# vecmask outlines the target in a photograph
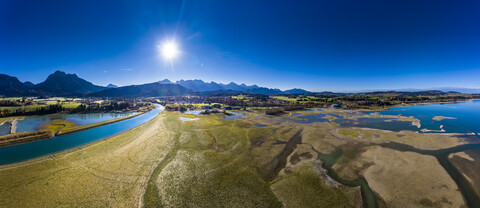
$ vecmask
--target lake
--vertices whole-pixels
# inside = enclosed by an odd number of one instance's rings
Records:
[[[387,115],[392,115],[413,116],[420,120],[422,128],[426,128],[432,130],[440,130],[440,125],[443,125],[443,127],[447,133],[469,133],[473,132],[476,133],[480,132],[480,100],[474,100],[476,101],[454,103],[440,104],[416,105],[417,106],[399,107],[391,108],[384,111],[379,111],[380,114]],[[432,120],[436,116],[443,116],[457,118],[455,119],[444,119],[440,121]]]
[[[362,118],[352,119],[333,114],[316,114],[301,116],[294,114],[293,118],[285,117],[285,119],[291,120],[300,123],[329,122],[327,115],[337,117],[333,122],[340,124],[341,127],[351,127],[370,128],[394,131],[410,130],[419,132],[423,129],[433,130],[430,133],[440,132],[441,129],[446,130],[442,133],[480,133],[480,122],[477,121],[480,119],[480,100],[474,101],[454,103],[420,105],[400,107],[396,107],[381,111],[373,112],[358,112],[350,113],[350,116],[361,116],[367,114],[378,113],[384,115],[399,115],[408,117],[411,116],[420,120],[421,128],[413,125],[411,121],[399,121],[395,119],[387,118]],[[433,120],[435,116],[451,117],[456,119],[451,119]]]
[[[103,121],[122,117],[131,115],[136,113],[129,112],[131,113],[88,113],[66,114],[55,114],[32,116],[28,116],[22,120],[18,120],[16,132],[26,132],[39,130],[40,125],[43,123],[48,122],[52,120],[58,119],[62,119],[74,122],[78,125],[86,125],[96,123]],[[10,123],[5,123],[2,125],[0,125],[0,136],[5,135],[10,133]]]

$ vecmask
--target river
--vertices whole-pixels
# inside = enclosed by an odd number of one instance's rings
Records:
[[[77,147],[115,135],[142,124],[149,121],[159,114],[165,107],[156,104],[156,108],[148,112],[133,118],[87,130],[74,133],[45,140],[0,148],[0,165],[10,164],[27,160],[59,152]]]

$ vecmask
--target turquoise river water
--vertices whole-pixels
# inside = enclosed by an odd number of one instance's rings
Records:
[[[156,104],[156,108],[144,114],[122,121],[74,133],[45,140],[0,148],[0,165],[3,165],[27,160],[66,150],[90,143],[122,132],[149,121],[159,114],[165,107]]]

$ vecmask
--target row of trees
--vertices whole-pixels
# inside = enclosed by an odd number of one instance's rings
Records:
[[[99,104],[99,103],[88,105],[82,104],[75,108],[64,108],[61,104],[57,104],[45,106],[34,108],[18,108],[14,110],[8,109],[4,109],[0,111],[0,117],[17,116],[41,115],[64,112],[67,113],[93,112],[108,112],[117,111],[136,110],[143,107],[149,107],[150,105],[149,103],[145,103],[141,102],[137,103],[125,102],[112,102],[107,104]]]
[[[89,105],[82,104],[80,105],[76,108],[70,111],[71,112],[75,113],[80,112],[98,112],[117,111],[123,111],[129,109],[133,109],[136,107],[141,107],[137,105],[143,105],[141,104],[136,104],[128,102],[113,102],[106,105],[104,105],[97,103]]]
[[[63,112],[67,110],[61,106],[63,105],[57,104],[54,105],[51,105],[39,107],[34,109],[20,108],[14,110],[4,109],[0,112],[0,117],[17,116],[39,115],[44,114],[49,114]]]

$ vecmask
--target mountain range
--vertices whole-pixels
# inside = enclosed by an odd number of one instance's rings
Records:
[[[181,80],[173,82],[167,79],[152,83],[119,87],[113,84],[105,86],[99,86],[79,77],[75,74],[70,74],[60,71],[56,71],[47,77],[45,81],[37,84],[30,82],[21,82],[18,78],[4,74],[0,74],[0,96],[7,97],[36,96],[61,96],[94,97],[144,97],[165,96],[188,95],[231,95],[244,93],[249,94],[275,95],[282,94],[312,94],[312,92],[296,88],[283,91],[278,89],[262,87],[254,85],[237,84],[233,82],[226,84],[213,82],[205,82],[199,79],[191,80]],[[388,91],[366,91],[357,93],[374,94],[392,94],[405,93],[409,95],[421,94],[432,95],[439,95],[445,92],[476,93],[480,93],[480,89],[458,88],[434,88],[426,90],[419,90],[415,89]],[[317,92],[315,94],[344,94],[346,93]]]
[[[36,85],[28,81],[24,83],[20,82],[18,78],[3,74],[0,74],[0,95],[7,97],[18,96],[48,95],[49,96],[61,96],[86,93],[98,91],[105,89],[105,87],[95,85],[85,80],[80,78],[75,74],[67,74],[61,71],[57,71],[52,74],[48,76],[46,80]]]
[[[239,94],[243,93],[268,95],[281,94],[298,94],[311,93],[302,89],[294,89],[283,91],[276,89],[261,87],[254,85],[237,84],[233,82],[226,84],[211,82],[206,82],[197,79],[193,80],[179,80],[174,83],[167,79],[160,81],[146,84],[125,86],[119,87],[111,83],[105,87],[96,85],[81,78],[74,74],[68,74],[62,71],[56,71],[49,75],[46,80],[40,83],[36,84],[27,81],[23,83],[18,80],[18,78],[4,74],[0,74],[0,96],[8,97],[25,96],[37,96],[41,95],[54,96],[80,96],[103,97],[138,97],[161,96],[170,96],[192,94]]]
[[[225,84],[213,82],[206,82],[197,79],[193,80],[179,80],[174,83],[167,79],[157,82],[163,84],[177,84],[182,86],[188,89],[192,90],[192,92],[218,92],[225,91],[245,93],[270,95],[286,93],[290,93],[298,89],[294,89],[285,91],[280,91],[282,90],[272,88],[260,87],[256,85],[250,85],[248,86],[244,84],[237,84],[231,81],[229,84]],[[302,92],[311,93],[303,89]]]

